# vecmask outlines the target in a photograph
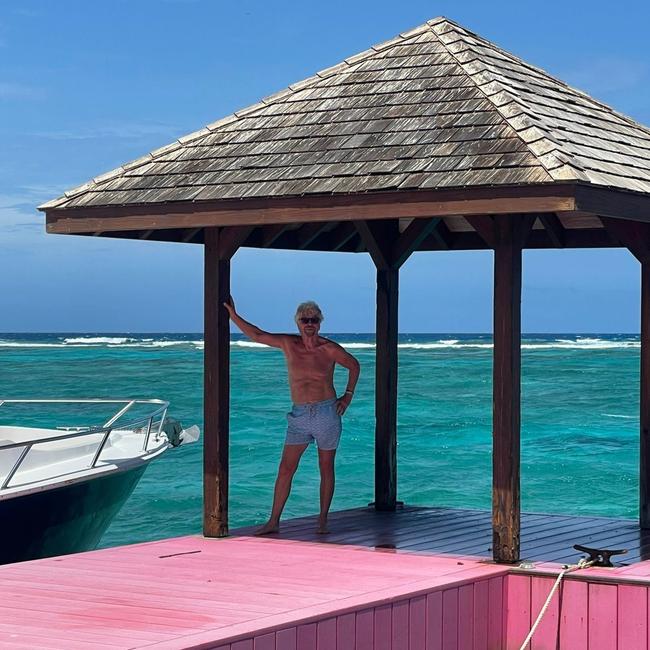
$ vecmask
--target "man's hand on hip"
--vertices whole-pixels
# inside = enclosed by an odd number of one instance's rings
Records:
[[[342,397],[338,398],[336,402],[336,411],[339,416],[343,415],[349,406],[352,400],[352,395],[346,392]]]

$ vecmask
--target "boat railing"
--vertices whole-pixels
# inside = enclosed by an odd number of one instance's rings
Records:
[[[0,486],[0,491],[9,487],[11,482],[32,449],[36,446],[48,443],[101,435],[101,439],[89,465],[83,470],[95,468],[110,437],[113,432],[126,430],[143,434],[142,452],[147,452],[152,435],[158,440],[162,431],[169,403],[163,400],[151,399],[116,400],[107,399],[0,399],[0,407],[11,404],[70,404],[101,405],[114,404],[119,405],[118,409],[103,425],[74,427],[58,427],[63,432],[55,435],[0,445],[0,453],[15,449],[22,449]],[[135,405],[150,405],[154,410],[136,419],[119,422]]]

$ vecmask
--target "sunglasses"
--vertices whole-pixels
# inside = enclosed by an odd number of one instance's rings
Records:
[[[309,324],[313,324],[315,325],[320,323],[320,319],[317,317],[303,317],[299,318],[300,323],[301,323],[305,325]]]

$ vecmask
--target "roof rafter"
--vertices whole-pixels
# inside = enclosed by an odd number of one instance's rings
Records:
[[[552,245],[557,248],[565,248],[565,230],[556,214],[548,213],[544,213],[539,215],[537,215],[546,232]]]

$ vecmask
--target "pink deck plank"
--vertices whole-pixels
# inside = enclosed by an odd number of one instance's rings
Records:
[[[335,649],[337,644],[337,623],[336,618],[328,618],[317,623],[317,646],[318,650],[323,650],[327,648],[331,648]]]
[[[23,633],[17,634],[10,634],[0,633],[0,647],[4,650],[8,650],[16,648],[26,648],[30,650],[62,650],[63,647],[67,650],[88,650],[89,646],[96,650],[116,650],[116,648],[125,646],[108,645],[104,643],[92,642],[92,647],[87,641],[71,640],[66,640],[64,647],[59,640],[54,640],[50,637]]]
[[[374,619],[374,641],[373,650],[390,650],[391,642],[391,621],[392,609],[391,605],[383,605],[375,608]]]
[[[269,634],[265,634],[254,638],[253,643],[253,650],[276,650],[276,636],[274,632]],[[282,648],[278,649],[282,650]]]
[[[507,628],[506,632],[507,640],[507,650],[518,650],[526,637],[531,627],[531,584],[532,578],[527,575],[520,575],[517,574],[508,576],[506,604],[507,610]]]
[[[403,600],[393,604],[392,609],[391,634],[391,650],[409,650],[409,600]]]
[[[426,638],[426,596],[420,596],[409,600],[409,650],[425,650]]]
[[[588,650],[588,584],[584,582],[575,580],[565,580],[562,589],[562,604],[560,638],[560,647],[575,650]]]
[[[442,597],[442,646],[444,650],[457,650],[458,646],[458,589],[448,589],[443,592]]]
[[[616,585],[589,584],[588,591],[589,624],[588,633],[588,650],[614,650],[617,646],[617,593],[618,589]]]
[[[313,623],[298,626],[297,631],[297,650],[317,650],[317,625]]]
[[[372,650],[374,646],[374,609],[367,609],[357,613],[355,620],[355,634],[356,650]]]
[[[349,613],[337,617],[336,642],[336,646],[337,650],[355,650],[355,637],[356,613]]]
[[[504,634],[503,623],[503,602],[504,580],[502,577],[498,577],[489,579],[488,586],[488,648],[501,648]]]
[[[96,632],[91,632],[80,629],[76,629],[72,634],[64,635],[57,633],[57,638],[62,640],[66,638],[73,642],[84,642],[89,646],[92,644],[103,644],[115,648],[122,647],[120,641],[111,636]],[[18,625],[12,625],[4,623],[0,621],[0,639],[20,638],[21,634],[25,634],[25,627]],[[29,633],[35,637],[43,637],[46,641],[52,639],[52,619],[47,622],[37,626],[35,625],[30,626]],[[58,641],[60,645],[62,641]]]
[[[458,588],[458,644],[459,650],[473,649],[474,627],[474,585],[465,585]]]
[[[297,650],[297,629],[294,627],[283,630],[279,630],[276,634],[276,646],[277,650]]]
[[[626,585],[618,585],[618,650],[648,650],[648,588]]]
[[[441,591],[427,595],[426,600],[426,650],[443,650],[442,640],[443,618],[443,595]]]
[[[125,590],[125,583],[119,579],[112,581],[108,579],[101,583],[101,587],[89,586],[87,574],[76,575],[66,574],[65,583],[61,585],[61,580],[51,576],[39,575],[30,580],[21,575],[15,577],[3,572],[2,576],[4,585],[3,592],[26,590],[31,596],[43,592],[60,594],[64,599],[67,595],[74,595],[78,599],[83,598],[89,600],[111,598],[121,598]],[[227,596],[221,594],[219,585],[206,589],[196,587],[188,588],[182,584],[165,583],[165,586],[155,588],[146,583],[137,590],[149,602],[156,603],[158,608],[162,610],[187,605],[192,607],[193,611],[214,611],[215,605],[227,609],[231,608],[240,611],[241,607],[232,603],[232,597],[245,590],[229,589]],[[246,605],[246,611],[270,614],[282,611],[281,607],[268,605],[268,599],[260,595],[259,599],[252,595]],[[311,601],[318,602],[314,597]]]
[[[253,640],[244,640],[231,644],[231,650],[254,650],[253,645]]]
[[[531,650],[547,650],[556,646],[557,642],[559,618],[559,596],[557,590],[548,606],[548,607],[535,632],[530,644]],[[530,598],[531,626],[537,618],[554,585],[555,580],[551,578],[533,577],[531,580],[531,596]]]
[[[480,580],[474,584],[474,599],[473,606],[474,614],[473,637],[473,650],[488,650],[487,642],[488,632],[488,601],[489,597],[488,590],[489,585],[487,580]]]

